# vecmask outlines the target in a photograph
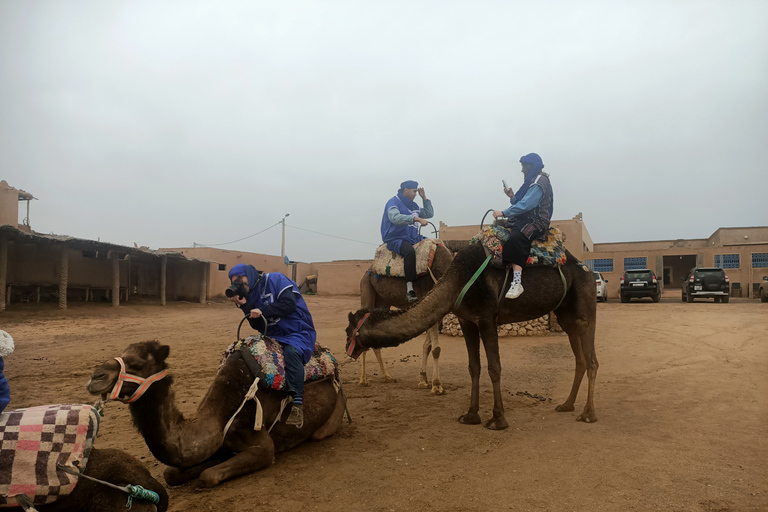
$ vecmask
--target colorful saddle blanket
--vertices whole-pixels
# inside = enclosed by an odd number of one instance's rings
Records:
[[[0,414],[0,434],[2,438],[0,449],[0,507],[12,507],[19,506],[16,496],[23,494],[32,499],[35,506],[49,503],[72,492],[77,483],[77,477],[58,470],[56,464],[68,466],[77,465],[81,470],[85,468],[100,426],[100,416],[94,408],[88,405],[49,405],[6,411]]]
[[[377,249],[374,260],[369,271],[376,275],[381,275],[397,277],[404,277],[404,260],[402,256],[388,249],[386,244],[382,244]],[[416,269],[419,276],[427,274],[432,265],[437,247],[443,245],[436,239],[425,239],[413,246],[416,252]]]
[[[260,378],[259,386],[265,389],[278,390],[284,390],[286,376],[282,346],[276,340],[257,334],[231,344],[225,351],[221,364],[221,367],[231,355],[241,350],[242,345],[247,346],[254,357],[260,369],[258,377]],[[338,369],[337,362],[329,349],[316,343],[312,356],[305,366],[305,382],[317,380],[330,376],[338,376]]]
[[[562,233],[557,227],[550,227],[546,241],[533,240],[527,264],[528,265],[554,266],[566,264],[566,255]],[[490,265],[496,267],[503,268],[502,255],[502,246],[509,239],[510,231],[502,227],[493,225],[477,234],[471,239],[470,244],[481,243],[488,254],[492,256]]]

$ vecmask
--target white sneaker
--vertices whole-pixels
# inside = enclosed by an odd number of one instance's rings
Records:
[[[510,299],[514,299],[518,297],[522,294],[524,290],[522,285],[518,283],[513,282],[510,287],[508,291],[505,295],[505,298]]]

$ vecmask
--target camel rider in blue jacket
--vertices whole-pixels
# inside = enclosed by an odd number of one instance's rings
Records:
[[[267,324],[267,335],[280,343],[283,350],[286,378],[286,391],[293,399],[293,405],[285,425],[293,425],[299,428],[303,427],[303,396],[305,373],[304,366],[312,356],[316,340],[316,331],[306,303],[294,282],[279,272],[267,273],[260,272],[251,265],[239,264],[233,267],[228,274],[232,283],[242,283],[246,291],[245,296],[241,299],[237,294],[229,299],[244,311],[252,328],[264,333],[264,318]]]
[[[401,183],[398,193],[386,203],[381,224],[381,231],[382,241],[387,244],[388,249],[403,256],[407,290],[406,295],[406,302],[411,303],[417,302],[418,298],[413,288],[413,282],[417,280],[415,244],[426,238],[418,233],[418,225],[425,226],[428,219],[433,217],[434,213],[431,202],[426,196],[424,189],[419,187],[417,181],[408,180]],[[422,198],[423,208],[420,208],[414,200],[417,194]]]
[[[505,210],[493,212],[494,218],[504,217],[508,218],[506,226],[511,232],[509,240],[502,246],[502,258],[505,264],[512,266],[513,276],[511,286],[505,295],[506,299],[514,299],[524,292],[521,282],[522,270],[528,259],[533,240],[546,240],[553,211],[553,193],[548,174],[543,172],[544,165],[540,155],[531,152],[520,159],[525,182],[515,194],[511,188],[505,188],[504,192],[510,199],[511,206]]]
[[[10,388],[7,379],[4,374],[4,358],[12,354],[15,348],[13,338],[6,332],[0,329],[0,413],[4,412],[3,411],[10,402]]]

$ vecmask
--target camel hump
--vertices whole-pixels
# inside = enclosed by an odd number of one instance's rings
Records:
[[[387,244],[383,244],[378,247],[372,264],[369,271],[374,274],[395,277],[405,277],[404,266],[404,260],[402,256],[388,249]],[[437,239],[424,239],[413,246],[416,252],[416,270],[418,276],[426,275],[434,262],[436,252],[438,247],[444,245]]]
[[[226,349],[221,365],[225,364],[228,358],[237,352],[241,352],[245,358],[249,352],[255,364],[247,363],[255,377],[260,377],[259,386],[264,389],[284,391],[286,387],[286,377],[284,359],[282,347],[276,340],[259,334],[251,336],[243,340],[235,342]],[[334,356],[328,348],[316,343],[310,361],[304,366],[305,372],[305,382],[310,382],[338,375],[338,364]]]
[[[83,404],[56,404],[4,411],[0,418],[0,436],[3,440],[0,452],[0,507],[20,506],[16,496],[25,494],[36,505],[49,503],[72,492],[77,484],[78,478],[56,469],[56,464],[37,465],[39,460],[52,460],[66,466],[78,466],[81,471],[85,468],[100,426],[100,416],[94,407]]]

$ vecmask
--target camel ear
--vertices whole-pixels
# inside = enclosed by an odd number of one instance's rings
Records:
[[[170,348],[168,345],[161,345],[158,350],[155,356],[156,361],[160,362],[161,363],[165,361],[169,354]]]
[[[354,314],[354,312],[349,312],[348,319],[349,322],[352,323],[353,323],[355,319]]]

